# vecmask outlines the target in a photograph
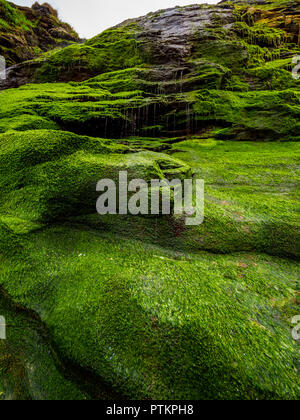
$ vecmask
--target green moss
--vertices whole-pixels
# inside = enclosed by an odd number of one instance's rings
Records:
[[[24,114],[22,115],[10,118],[2,118],[0,121],[0,133],[4,133],[10,130],[23,131],[38,129],[55,129],[59,128],[57,124],[52,121],[46,119],[35,115],[28,115]]]
[[[8,298],[1,292],[0,301],[0,314],[5,317],[7,328],[7,339],[0,342],[0,400],[84,400],[89,398],[88,395],[81,391],[71,380],[66,378],[66,374],[56,354],[49,344],[49,340],[42,325],[35,319],[31,319],[29,315],[25,311],[9,302]]]
[[[286,39],[286,34],[283,30],[269,27],[260,23],[255,24],[251,26],[244,22],[235,22],[235,29],[236,33],[246,39],[248,43],[263,46],[270,47],[274,47],[278,48],[283,45]]]
[[[6,30],[10,28],[10,26],[4,19],[0,18],[0,29],[3,30],[3,29]]]
[[[222,134],[221,138],[233,138],[241,140],[286,140],[299,139],[299,95],[297,91],[288,90],[286,91],[260,91],[240,93],[220,91],[198,92],[196,101],[194,105],[194,110],[196,114],[196,118],[201,121],[210,121],[213,123],[217,123],[229,126]]]
[[[58,131],[36,131],[14,132],[0,135],[0,142],[1,148],[0,161],[1,171],[4,175],[1,180],[2,202],[1,211],[3,215],[16,217],[33,222],[43,223],[51,220],[91,213],[95,208],[95,203],[97,198],[96,185],[99,180],[107,177],[118,180],[118,172],[126,169],[132,178],[153,179],[162,178],[164,169],[174,169],[184,167],[184,164],[166,156],[162,159],[159,155],[149,153],[145,154],[121,154],[129,149],[122,145],[115,145],[108,141],[86,137]],[[165,167],[165,162],[169,162],[168,168]]]
[[[10,271],[2,281],[14,297],[28,306],[38,308],[60,352],[83,367],[94,370],[129,397],[139,398],[252,399],[270,398],[295,399],[299,397],[299,379],[295,371],[294,358],[296,348],[292,341],[285,315],[293,310],[295,264],[253,254],[222,257],[206,254],[199,256],[176,253],[130,241],[121,241],[110,235],[106,237],[92,230],[77,229],[73,226],[52,228],[33,235],[26,245],[35,261],[28,270],[21,266]]]
[[[224,86],[225,90],[234,91],[245,92],[249,91],[250,87],[248,83],[247,84],[246,79],[245,77],[241,77],[237,75],[231,75],[233,76],[227,78]]]
[[[9,27],[16,26],[16,27],[20,26],[23,30],[27,31],[28,30],[32,27],[32,23],[26,18],[23,12],[15,8],[8,2],[4,0],[0,0],[0,14],[2,23],[4,20],[5,24],[4,30],[5,29]],[[1,21],[0,24],[1,26]]]
[[[226,67],[235,70],[244,66],[247,62],[248,56],[248,52],[244,45],[238,40],[234,40],[224,39],[224,36],[219,39],[212,39],[208,44],[204,38],[202,42],[197,42],[195,45],[195,50],[193,56],[195,58],[204,58],[209,61]]]
[[[280,89],[293,89],[297,90],[299,87],[299,82],[292,77],[292,70],[293,66],[292,59],[288,58],[288,59],[275,60],[258,67],[253,68],[248,71],[249,75],[257,80],[257,84],[260,88],[265,90]]]
[[[53,129],[60,128],[94,136],[122,138],[127,136],[144,135],[146,127],[159,127],[161,135],[172,136],[176,130],[191,130],[196,131],[204,124],[221,124],[228,129],[224,132],[225,138],[241,140],[263,139],[268,140],[285,140],[298,139],[299,127],[299,105],[298,82],[289,76],[285,67],[289,66],[290,60],[279,60],[248,70],[243,77],[227,72],[221,78],[222,90],[207,90],[203,89],[175,94],[148,94],[140,90],[122,91],[121,84],[125,83],[123,89],[127,87],[127,73],[132,75],[132,83],[130,87],[134,87],[136,70],[113,73],[110,79],[107,75],[81,84],[62,84],[30,85],[26,87],[1,93],[0,115],[1,119],[0,128],[2,132],[12,129],[20,131],[37,128]],[[270,91],[273,87],[284,88],[283,82],[294,90]],[[260,90],[247,92],[255,84]],[[107,83],[111,86],[114,93],[109,91]],[[117,85],[121,90],[117,94]]]
[[[218,252],[230,252],[255,249],[272,254],[299,257],[299,238],[296,226],[300,224],[297,212],[297,201],[299,197],[297,186],[298,179],[295,174],[299,156],[299,146],[295,143],[236,143],[225,141],[216,142],[209,139],[193,139],[188,142],[177,143],[172,147],[178,152],[173,155],[189,163],[198,176],[206,180],[206,199],[205,210],[206,214],[204,224],[197,229],[187,231],[184,237],[190,247],[211,250]]]
[[[0,225],[0,252],[2,256],[6,257],[7,255],[11,256],[12,255],[16,255],[16,253],[20,252],[21,248],[20,244],[17,237],[13,231],[4,223],[1,220]]]
[[[292,0],[271,0],[264,4],[262,3],[258,5],[260,9],[267,9],[265,10],[273,9],[279,7],[285,7],[292,3],[294,1]],[[245,1],[241,0],[240,2],[239,0],[234,2],[227,2],[225,3],[233,4],[237,6],[237,10],[239,10],[241,15],[244,16],[248,8],[248,7],[247,3],[245,6]]]
[[[12,324],[29,330],[28,334],[13,332],[8,348],[0,347],[0,395],[4,397],[43,399],[58,398],[112,398],[115,389],[124,397],[135,399],[299,399],[298,344],[292,340],[290,319],[297,314],[299,241],[298,186],[300,94],[299,83],[291,77],[291,57],[297,53],[297,47],[287,42],[282,31],[255,24],[248,8],[235,2],[236,26],[224,28],[218,14],[214,15],[214,27],[191,33],[191,53],[186,62],[158,64],[152,43],[141,43],[140,28],[134,24],[114,28],[82,44],[43,54],[34,64],[36,71],[33,81],[53,81],[0,92],[0,283],[15,301],[42,318],[32,322],[32,312],[23,319],[14,305],[0,302],[0,310]],[[130,178],[157,179],[198,177],[205,180],[205,219],[203,225],[187,227],[181,217],[167,216],[97,215],[96,210],[96,183],[104,177],[118,181],[119,170],[127,170]],[[66,376],[64,361],[71,361],[71,376]],[[148,16],[154,20],[160,16],[160,12]]]

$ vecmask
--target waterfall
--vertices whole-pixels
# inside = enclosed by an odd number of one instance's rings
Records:
[[[180,81],[180,93],[183,93],[183,76],[184,70],[181,70]]]
[[[105,125],[104,138],[107,138],[107,133],[108,121],[108,117],[106,117],[105,120]]]

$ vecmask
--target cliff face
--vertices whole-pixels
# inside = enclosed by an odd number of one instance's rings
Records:
[[[288,58],[299,53],[299,24],[300,14],[298,1],[267,2],[263,0],[258,3],[252,2],[223,2],[216,6],[200,5],[159,11],[138,19],[129,20],[120,25],[105,32],[81,45],[74,46],[51,54],[38,60],[15,67],[9,72],[5,87],[15,87],[28,82],[57,81],[82,81],[106,72],[128,68],[139,65],[151,65],[157,81],[173,80],[180,74],[193,76],[207,73],[202,68],[210,69],[212,73],[225,74],[229,70],[241,76],[245,68],[272,61],[278,58]],[[256,84],[258,78],[246,76],[250,89]],[[47,31],[57,36],[58,31],[66,31],[60,27]],[[192,88],[197,88],[201,82],[198,77],[198,83]],[[51,18],[56,19],[52,11]],[[46,42],[42,48],[47,49]],[[71,36],[67,31],[66,38]],[[168,86],[175,91],[176,87]],[[40,10],[40,6],[33,7]],[[43,10],[48,10],[46,5]]]
[[[20,64],[9,69],[6,81],[2,84],[2,88],[16,87],[29,82],[84,82],[93,90],[83,106],[86,118],[82,115],[77,119],[73,116],[69,122],[68,112],[61,108],[61,116],[58,112],[55,120],[61,120],[64,127],[85,134],[103,133],[117,138],[146,133],[173,136],[191,134],[214,127],[219,129],[218,136],[225,138],[251,139],[252,137],[272,139],[299,135],[296,121],[277,106],[276,90],[291,89],[298,91],[300,83],[292,78],[293,57],[300,54],[299,41],[299,2],[266,2],[262,0],[257,4],[253,2],[224,2],[217,5],[196,5],[159,11],[140,18],[127,21],[81,44],[72,45],[59,51],[54,51],[36,60]],[[133,92],[129,105],[115,100],[109,104],[101,103],[102,110],[97,115],[91,111],[98,96],[97,87],[107,89],[112,93]],[[251,119],[243,111],[245,106],[252,107],[255,102],[256,106]],[[286,100],[289,104],[293,100],[286,94]],[[278,111],[283,118],[278,121]],[[210,90],[209,94],[203,90]]]
[[[18,6],[4,0],[0,0],[0,55],[4,56],[8,65],[11,65],[37,57],[42,52],[51,49],[57,46],[65,46],[72,42],[78,42],[79,38],[75,31],[67,24],[60,21],[57,13],[49,4],[45,3],[41,5],[36,2],[31,8]]]

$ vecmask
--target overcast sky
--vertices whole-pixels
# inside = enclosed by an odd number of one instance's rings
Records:
[[[141,0],[48,0],[47,2],[59,11],[59,15],[62,20],[71,24],[81,37],[89,38],[103,31],[103,30],[115,25],[129,18],[139,17],[148,13],[169,7],[182,6],[192,4],[208,3],[215,4],[220,0]],[[9,0],[19,5],[31,6],[36,0]],[[40,0],[39,3],[45,2],[44,0]]]

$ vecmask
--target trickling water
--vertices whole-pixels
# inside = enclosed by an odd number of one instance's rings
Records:
[[[137,114],[135,110],[133,108],[132,111],[132,121],[133,133],[134,137],[136,135],[137,125]]]
[[[187,124],[186,128],[188,133],[190,132],[191,127],[190,110],[190,106],[189,102],[187,102],[186,107],[186,120]]]
[[[99,400],[116,399],[123,398],[116,391],[101,378],[61,357],[54,347],[47,329],[37,314],[20,306],[15,304],[7,293],[0,289],[0,312],[5,318],[9,327],[6,341],[0,340],[0,369],[1,373],[0,380],[1,388],[3,392],[0,396],[0,400],[11,399],[25,400],[30,399],[38,400],[42,398],[52,400],[65,397],[71,392],[73,398],[84,399],[88,397]],[[49,377],[55,379],[49,382]]]
[[[184,71],[182,70],[181,69],[180,82],[180,91],[182,94],[183,90],[183,75]]]
[[[158,83],[156,90],[156,94],[159,95],[163,95],[165,94],[165,90],[164,86],[160,83]]]
[[[125,115],[125,137],[127,134],[128,128],[128,124],[129,114],[127,109],[126,108]]]
[[[137,129],[140,130],[141,124],[141,109],[139,106],[138,111],[138,116],[137,125]]]
[[[104,138],[107,138],[107,131],[108,123],[108,119],[106,116],[105,121],[105,131]]]

